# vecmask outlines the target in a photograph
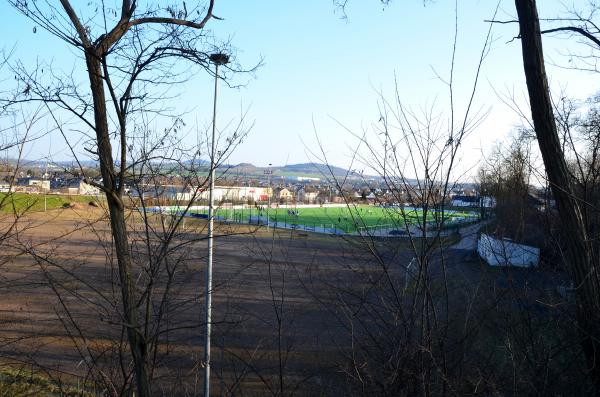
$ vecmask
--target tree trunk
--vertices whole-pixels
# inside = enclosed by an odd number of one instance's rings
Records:
[[[149,353],[147,343],[140,328],[132,278],[132,267],[123,202],[117,187],[112,150],[108,128],[108,121],[101,65],[99,58],[89,49],[86,53],[86,60],[93,99],[97,147],[101,173],[109,210],[111,230],[115,248],[119,273],[125,326],[133,359],[137,389],[139,397],[150,397],[149,367],[148,362]]]
[[[596,395],[600,395],[600,283],[597,266],[588,238],[587,230],[582,216],[580,207],[571,185],[565,157],[562,151],[553,112],[545,69],[540,28],[535,0],[515,0],[519,21],[524,67],[533,121],[538,142],[548,177],[556,202],[566,241],[566,255],[567,267],[576,285],[577,313],[578,324],[582,338],[582,344],[587,360],[590,375],[596,389]]]

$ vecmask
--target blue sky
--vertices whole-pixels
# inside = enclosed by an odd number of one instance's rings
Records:
[[[436,103],[439,113],[446,114],[447,89],[435,74],[448,78],[454,27],[454,1],[441,0],[423,5],[423,1],[395,1],[385,8],[377,1],[350,0],[345,20],[329,0],[279,1],[244,1],[222,0],[216,2],[215,13],[225,21],[213,21],[210,26],[217,38],[230,38],[242,65],[251,66],[263,57],[264,64],[243,88],[235,89],[221,88],[219,102],[219,124],[238,118],[241,109],[248,109],[247,119],[255,124],[249,136],[231,157],[231,162],[250,162],[258,165],[294,163],[310,161],[306,151],[316,150],[316,132],[333,164],[346,166],[357,141],[341,124],[357,134],[379,120],[377,103],[379,90],[389,99],[393,95],[394,75],[404,104],[416,109]],[[494,43],[484,64],[475,106],[490,111],[488,118],[464,144],[463,158],[465,170],[497,140],[502,139],[520,120],[493,92],[513,92],[519,99],[525,96],[519,41],[508,42],[517,34],[517,25],[494,26]],[[459,110],[465,107],[488,24],[483,21],[492,16],[496,3],[488,0],[460,0],[458,12],[458,42],[456,64],[456,96]],[[4,48],[16,46],[15,57],[31,62],[34,58],[53,59],[56,64],[70,69],[74,64],[72,51],[43,32],[32,33],[33,25],[4,4],[0,5],[1,15],[9,15],[0,27]],[[177,105],[189,111],[188,119],[194,119],[205,126],[210,122],[212,99],[211,79],[201,75],[189,83]],[[572,95],[583,98],[596,92],[598,76],[582,72],[573,72],[549,66],[549,75],[554,89],[565,88]],[[544,42],[547,60],[563,64],[567,61],[560,55],[571,42],[547,37]],[[538,4],[542,16],[554,16],[564,9],[564,2],[546,0]],[[502,0],[498,19],[513,19],[515,14],[513,1]],[[52,145],[56,157],[65,157],[64,147],[58,137],[53,137]],[[46,144],[30,149],[30,157],[41,156],[40,147],[47,151]]]

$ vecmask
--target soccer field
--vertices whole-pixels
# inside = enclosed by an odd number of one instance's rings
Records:
[[[423,211],[419,209],[386,208],[370,206],[358,206],[354,207],[317,207],[295,208],[272,208],[268,210],[264,208],[227,209],[223,208],[216,210],[216,219],[244,223],[267,223],[267,215],[270,226],[289,227],[300,226],[312,228],[329,228],[351,233],[358,230],[386,228],[403,228],[406,223],[410,224],[423,222]],[[475,214],[468,212],[447,211],[445,215],[445,222],[452,223],[453,219],[476,218]],[[435,221],[436,213],[430,210],[427,214],[427,222]],[[206,214],[206,210],[193,212]],[[442,217],[438,215],[438,219],[440,222]]]

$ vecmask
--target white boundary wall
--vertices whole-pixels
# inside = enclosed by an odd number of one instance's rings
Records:
[[[280,204],[272,203],[270,208],[274,209],[279,208],[299,209],[304,208],[333,208],[346,207],[346,204],[322,204],[324,205],[316,204]],[[148,207],[148,210],[152,212],[159,212],[168,213],[183,210],[187,208],[184,204],[179,206],[160,206]],[[255,205],[242,204],[238,205],[232,205],[227,203],[222,205],[215,205],[215,208],[222,209],[254,209]],[[194,205],[189,207],[188,211],[208,210],[208,205]],[[258,205],[266,209],[267,205]]]
[[[488,235],[482,233],[478,242],[478,253],[489,265],[494,266],[536,267],[539,263],[540,248],[518,244],[505,240],[496,239]]]

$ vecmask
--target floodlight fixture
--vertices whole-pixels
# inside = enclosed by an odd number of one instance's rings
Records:
[[[229,63],[229,55],[228,55],[224,53],[214,53],[209,56],[210,61],[216,65],[225,65],[225,64]]]

